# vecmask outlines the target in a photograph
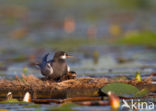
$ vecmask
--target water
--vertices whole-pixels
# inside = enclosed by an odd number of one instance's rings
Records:
[[[47,105],[44,104],[40,105],[35,105],[32,103],[28,103],[30,104],[21,105],[23,104],[0,104],[0,109],[8,109],[10,111],[39,111],[48,110],[49,109],[50,110],[52,106],[55,106],[51,104]]]
[[[67,61],[72,70],[76,71],[79,78],[80,77],[107,77],[112,78],[116,76],[127,76],[132,79],[135,77],[135,73],[136,71],[140,71],[144,79],[146,77],[153,72],[156,72],[156,50],[143,47],[129,47],[109,46],[94,46],[92,47],[83,47],[82,46],[81,51],[74,51],[69,53],[75,57],[73,58],[72,58]],[[38,77],[42,77],[39,70],[33,66],[29,66],[29,61],[25,60],[21,62],[18,62],[15,61],[8,64],[6,70],[2,70],[0,71],[1,75],[0,77],[3,78],[10,79],[14,79],[18,74],[19,78],[23,72],[24,74],[24,68],[28,68],[27,69],[25,74],[27,75],[32,74]],[[36,107],[25,107],[28,105],[10,104],[0,104],[0,109],[7,109],[12,111],[33,110],[33,111],[38,110],[48,110],[52,107],[57,105],[55,104],[50,104],[48,105],[42,104]],[[96,110],[100,111],[105,110],[111,110],[110,106],[81,106],[79,107],[74,107],[75,110],[86,110],[84,111],[92,110]],[[93,54],[94,50],[98,51],[99,53],[98,63],[96,65],[94,62]],[[119,62],[118,58],[122,58],[126,60],[123,62]],[[37,56],[39,57],[37,58],[41,58],[42,54]],[[7,55],[7,56],[11,58],[11,55]],[[8,61],[4,61],[5,64]],[[51,52],[51,58],[52,56],[53,52],[52,54]],[[88,50],[86,53],[86,49]]]
[[[12,1],[6,0],[0,2],[0,73],[0,79],[13,79],[17,76],[21,77],[24,72],[26,76],[27,75],[32,74],[37,77],[42,77],[38,68],[30,63],[40,61],[42,56],[47,52],[51,52],[51,58],[53,54],[55,49],[61,48],[66,49],[66,48],[70,42],[62,44],[58,41],[61,46],[58,48],[55,47],[56,44],[54,39],[60,40],[64,41],[60,38],[70,39],[70,37],[75,38],[79,38],[92,39],[92,36],[96,36],[96,39],[105,38],[104,40],[118,39],[117,36],[123,36],[128,33],[132,31],[132,33],[138,32],[142,33],[142,32],[147,30],[155,32],[156,27],[155,20],[156,17],[155,12],[155,0],[151,0],[147,2],[147,0],[143,0],[135,3],[129,1],[127,2],[123,2],[121,1],[117,3],[112,1],[101,1],[97,2],[93,0],[89,0],[84,2],[69,0],[64,2],[56,0],[51,1],[51,0],[44,1],[40,0],[36,2],[35,0],[29,1],[20,1],[22,0]],[[81,47],[70,51],[70,53],[75,57],[68,60],[68,63],[72,70],[76,71],[78,77],[107,77],[110,79],[117,76],[126,76],[130,79],[134,79],[136,71],[140,71],[143,79],[153,72],[156,72],[156,49],[138,46],[133,47],[127,46],[113,46],[114,43],[107,45],[100,45],[82,46],[83,42],[80,40]],[[31,110],[47,110],[51,107],[55,106],[57,104],[53,104],[47,105],[43,104],[36,108],[32,108],[24,107],[27,105],[0,104],[0,109],[8,109],[12,111]],[[104,110],[110,110],[110,106],[80,106],[73,109],[80,110],[96,110],[100,111]],[[71,33],[66,32],[64,28],[64,23],[67,18],[73,19],[75,25],[74,28],[76,30]],[[93,29],[93,34],[89,35],[89,29]],[[73,43],[70,47],[79,47]],[[114,31],[116,34],[116,27],[118,34],[114,35]],[[156,80],[156,77],[153,77],[153,80]],[[99,54],[95,54],[96,51]],[[113,30],[115,25],[115,30]],[[94,57],[99,55],[99,57]],[[146,42],[146,40],[142,42]]]

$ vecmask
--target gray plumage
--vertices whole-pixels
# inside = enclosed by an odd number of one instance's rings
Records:
[[[52,60],[49,61],[47,60],[49,53],[45,55],[42,59],[42,63],[40,64],[40,68],[42,75],[44,75],[46,78],[58,81],[65,75],[67,75],[68,71],[68,67],[66,62],[66,58],[68,55],[63,51],[58,51],[60,52],[56,52]]]

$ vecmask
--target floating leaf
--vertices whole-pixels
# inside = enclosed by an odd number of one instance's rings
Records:
[[[147,89],[143,89],[141,90],[135,94],[135,97],[143,97],[148,95],[149,91]]]
[[[4,103],[2,102],[6,103],[15,103],[20,102],[16,99],[11,99],[7,100],[1,102]]]
[[[52,107],[52,110],[61,111],[73,111],[72,108],[78,106],[80,106],[72,103],[65,103],[57,107]]]
[[[8,99],[10,100],[1,101],[0,104],[28,104],[28,103],[20,101],[19,101],[16,99]]]
[[[42,106],[39,104],[29,104],[23,107],[30,108],[36,108]]]
[[[101,91],[106,94],[110,91],[117,95],[118,96],[126,96],[124,95],[129,96],[133,96],[140,90],[136,88],[136,87],[129,84],[121,83],[112,83],[110,84],[105,85],[102,89],[101,87]]]

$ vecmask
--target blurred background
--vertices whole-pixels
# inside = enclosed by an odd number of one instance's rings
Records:
[[[74,56],[74,58],[67,60],[72,70],[74,70],[78,73],[78,77],[86,76],[93,77],[99,77],[107,75],[112,76],[117,74],[120,75],[130,75],[132,78],[136,71],[140,71],[143,74],[149,74],[152,72],[156,71],[156,13],[156,0],[97,0],[99,1],[91,0],[27,0],[1,0],[0,3],[0,78],[14,78],[17,74],[19,77],[22,73],[29,74],[33,74],[36,76],[41,77],[39,70],[35,67],[35,63],[40,62],[43,55],[49,52],[51,53],[50,60],[56,50],[64,50]]]

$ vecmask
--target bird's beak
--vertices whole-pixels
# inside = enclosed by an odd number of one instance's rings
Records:
[[[67,56],[67,58],[72,58],[74,56]]]
[[[65,56],[68,58],[72,58],[74,56],[69,55]]]

